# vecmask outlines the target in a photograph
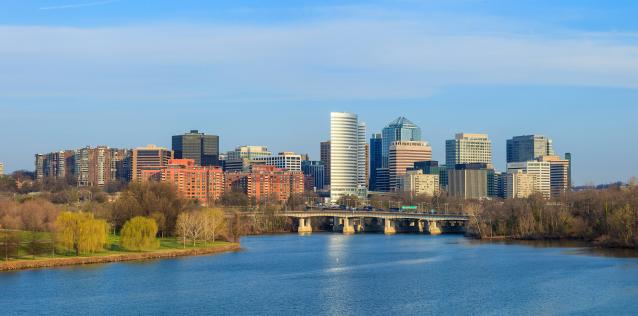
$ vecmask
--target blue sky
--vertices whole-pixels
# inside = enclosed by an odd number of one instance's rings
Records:
[[[514,135],[537,133],[552,137],[558,153],[573,152],[575,159],[576,184],[607,182],[638,176],[635,120],[638,110],[638,1],[499,1],[465,0],[439,1],[195,1],[69,0],[27,1],[9,0],[0,2],[0,142],[0,161],[4,161],[8,170],[33,169],[33,154],[78,146],[104,144],[114,147],[134,147],[152,143],[169,146],[171,135],[193,129],[221,135],[224,151],[242,144],[268,145],[273,151],[292,150],[318,156],[318,142],[328,137],[329,111],[354,111],[367,123],[371,134],[398,116],[405,115],[423,128],[423,135],[433,146],[435,159],[443,160],[444,141],[458,132],[488,132],[493,141],[497,168],[504,169],[505,140]]]

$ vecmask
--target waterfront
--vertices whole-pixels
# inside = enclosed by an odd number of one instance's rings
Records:
[[[301,314],[440,314],[521,314],[526,315],[549,314],[628,314],[638,308],[638,258],[619,258],[594,255],[587,250],[576,248],[547,248],[513,244],[481,243],[457,236],[397,235],[368,234],[349,236],[328,233],[299,236],[295,234],[247,237],[242,239],[243,251],[211,256],[0,273],[0,303],[4,315],[23,314],[137,314],[276,314],[280,315]]]

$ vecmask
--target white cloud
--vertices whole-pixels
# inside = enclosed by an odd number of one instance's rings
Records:
[[[438,89],[453,85],[564,85],[638,88],[638,45],[626,35],[567,33],[556,36],[527,35],[503,32],[462,32],[450,27],[451,23],[388,20],[342,19],[291,25],[166,25],[87,28],[2,26],[0,33],[0,95],[16,97],[43,96],[72,96],[142,98],[204,98],[229,101],[328,99],[411,98],[427,97]]]

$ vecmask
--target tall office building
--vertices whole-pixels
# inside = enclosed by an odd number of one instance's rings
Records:
[[[382,168],[382,139],[381,134],[373,134],[370,140],[370,154],[369,152],[370,158],[370,167],[369,189],[372,191],[376,191],[377,171],[378,168]]]
[[[517,136],[507,140],[507,163],[516,162],[523,162],[536,160],[544,156],[553,156],[554,154],[552,140],[542,135],[526,135],[522,136]]]
[[[390,191],[396,191],[399,189],[398,182],[399,177],[405,175],[407,170],[414,168],[414,163],[416,162],[430,160],[432,159],[432,149],[426,142],[418,141],[396,141],[391,144],[389,154],[389,164],[388,168],[389,172],[389,179]]]
[[[572,171],[573,166],[572,155],[571,153],[565,153],[564,159],[568,161],[569,161],[568,180],[568,190],[571,190],[573,186]]]
[[[453,169],[458,164],[463,164],[480,163],[487,164],[490,168],[493,164],[492,159],[492,144],[487,135],[485,134],[476,134],[460,133],[455,135],[455,139],[449,140],[446,141],[446,162],[448,169]]]
[[[515,173],[519,170],[526,174],[530,175],[534,177],[534,192],[542,194],[544,198],[550,198],[551,194],[551,167],[550,162],[544,161],[528,161],[524,162],[516,162],[507,164],[507,173]]]
[[[492,172],[491,166],[485,163],[471,163],[469,164],[458,164],[453,168],[448,170],[448,192],[450,196],[458,197],[466,199],[483,199],[488,197],[489,187],[490,185],[488,179],[489,173]]]
[[[149,145],[146,147],[137,148],[132,151],[131,162],[132,171],[131,172],[131,181],[140,181],[147,177],[161,173],[162,169],[167,166],[170,159],[173,159],[173,153],[171,150],[153,145]]]
[[[275,156],[270,156],[256,157],[252,159],[253,164],[263,164],[272,166],[289,171],[301,171],[302,156],[293,152],[282,152]]]
[[[312,187],[318,190],[324,189],[325,179],[325,165],[320,161],[302,161],[301,166],[302,172],[307,176],[311,176],[313,183]]]
[[[382,168],[389,168],[389,153],[391,144],[397,141],[421,141],[421,128],[406,118],[404,117],[400,117],[389,123],[382,131]]]
[[[331,174],[330,169],[331,163],[330,159],[331,151],[330,141],[325,141],[320,143],[320,161],[324,164],[325,170],[325,180],[324,185],[329,187],[330,183]]]
[[[569,177],[570,161],[565,159],[562,159],[558,156],[545,156],[539,159],[541,161],[550,162],[550,177],[551,197],[556,198],[561,197],[565,193],[571,189],[569,185],[570,181]]]
[[[195,163],[195,165],[206,166],[219,165],[219,136],[215,135],[207,135],[196,130],[191,130],[190,132],[185,134],[172,136],[172,148],[174,153],[175,159],[192,159]]]
[[[352,113],[338,112],[331,112],[331,137],[330,144],[331,202],[335,203],[342,197],[348,195],[355,195],[361,198],[367,198],[367,185],[365,177],[365,146],[366,142],[365,131],[365,124],[359,121],[357,115]]]

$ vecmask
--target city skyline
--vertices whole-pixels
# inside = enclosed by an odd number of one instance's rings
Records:
[[[505,170],[505,140],[518,135],[541,134],[552,138],[558,155],[574,152],[575,185],[624,181],[638,174],[633,163],[638,157],[632,138],[637,129],[632,119],[638,115],[638,68],[635,13],[638,3],[630,1],[607,2],[469,0],[392,2],[383,0],[303,1],[263,2],[245,1],[158,1],[149,6],[132,1],[38,0],[0,3],[0,69],[0,133],[7,136],[0,138],[0,158],[7,172],[31,168],[33,153],[102,145],[117,148],[134,148],[151,143],[170,148],[170,137],[195,129],[221,137],[222,153],[241,145],[267,145],[272,152],[293,151],[319,156],[316,142],[328,139],[327,113],[338,111],[357,112],[368,124],[368,138],[398,116],[405,116],[423,128],[423,138],[433,146],[434,159],[443,162],[444,142],[458,132],[487,133],[493,142],[495,168]]]

